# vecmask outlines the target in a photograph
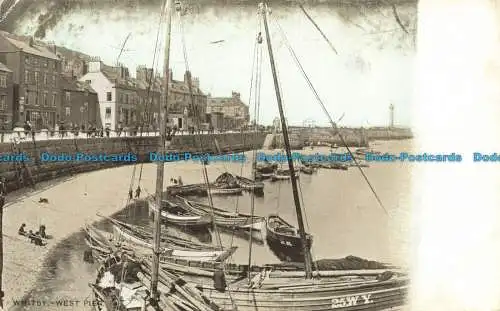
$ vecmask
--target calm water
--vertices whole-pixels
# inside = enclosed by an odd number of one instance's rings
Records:
[[[301,175],[300,182],[305,208],[308,231],[314,235],[313,255],[315,259],[328,258],[336,258],[352,255],[407,266],[410,180],[410,165],[406,163],[377,163],[368,168],[363,169],[383,202],[388,214],[378,204],[358,169],[353,167],[346,171],[321,169],[313,175]],[[37,285],[26,298],[53,301],[61,301],[67,299],[66,306],[40,306],[18,307],[11,310],[89,310],[93,309],[84,303],[85,299],[92,299],[88,283],[95,280],[97,266],[83,262],[83,253],[86,248],[83,237],[83,232],[78,232],[57,247],[46,262],[46,268]],[[255,199],[255,214],[264,216],[270,213],[278,213],[289,222],[296,224],[291,186],[287,181],[273,183],[265,181],[265,196]],[[184,183],[201,182],[202,175],[199,165],[188,163],[167,164],[166,173],[166,181],[172,176],[182,176]],[[234,197],[214,197],[214,206],[230,210],[250,213],[250,194]],[[145,207],[131,206],[118,213],[115,217],[133,223],[150,226],[151,220]],[[233,257],[233,263],[248,263],[248,241],[229,234],[221,233],[222,244],[238,246],[238,250]],[[248,177],[250,162],[243,164],[233,163],[217,163],[209,165],[209,176],[212,181],[220,174],[227,170]],[[123,173],[114,175],[116,170],[109,170],[109,195],[122,199],[126,196],[127,189],[122,186],[129,183],[134,168],[130,168],[129,182],[119,184],[112,182],[119,178],[126,178]],[[411,141],[377,142],[372,147],[379,151],[397,153],[404,151],[411,151]],[[278,258],[264,245],[254,245],[252,249],[253,263],[268,263],[279,262]],[[149,193],[154,192],[155,165],[144,165],[141,187]],[[315,149],[314,152],[328,153],[329,149]],[[102,223],[99,227],[106,228],[108,224]],[[136,177],[140,172],[137,166]],[[76,301],[71,304],[69,300]]]

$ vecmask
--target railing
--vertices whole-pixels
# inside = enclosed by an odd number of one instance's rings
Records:
[[[109,130],[109,137],[106,131],[99,132],[89,131],[77,131],[73,130],[55,131],[42,130],[33,132],[29,131],[0,131],[0,143],[6,143],[26,141],[32,141],[33,139],[37,141],[71,139],[82,139],[105,138],[130,137],[152,137],[159,136],[159,131],[136,132],[130,131],[123,131]],[[181,130],[176,132],[174,136],[183,135],[190,135],[194,134],[196,135],[219,134],[232,133],[255,132],[254,130],[247,130],[243,131],[239,130],[223,131],[215,130],[210,132],[206,130],[202,131],[194,131],[194,133],[186,130]]]

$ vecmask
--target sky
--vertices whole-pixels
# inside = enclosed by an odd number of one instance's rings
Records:
[[[330,6],[305,6],[309,13],[338,51],[338,56],[329,46],[299,8],[281,5],[273,8],[269,21],[271,37],[282,93],[286,117],[290,125],[301,125],[307,120],[314,120],[316,125],[326,125],[328,119],[292,58],[277,25],[279,24],[330,115],[335,120],[344,115],[339,125],[352,126],[370,126],[387,125],[389,121],[389,104],[394,103],[395,125],[411,126],[411,105],[415,48],[413,35],[405,34],[388,8],[365,9],[359,8],[341,8]],[[264,33],[263,26],[258,24],[257,6],[242,5],[218,6],[213,5],[189,10],[187,15],[182,17],[189,69],[195,77],[199,77],[202,90],[214,96],[230,96],[232,91],[239,91],[245,103],[249,104],[255,39],[260,29]],[[152,66],[161,8],[159,3],[154,6],[92,8],[84,6],[63,14],[46,32],[45,40],[101,58],[106,64],[114,64],[118,61],[131,69],[133,75],[137,65]],[[277,102],[273,84],[266,44],[262,44],[261,94],[260,98],[259,123],[270,124],[278,115]],[[186,66],[183,54],[182,41],[179,19],[175,14],[172,25],[172,33],[170,67],[174,70],[174,79],[182,79]],[[34,23],[43,10],[32,10],[31,15],[25,15],[16,32],[20,34],[33,34],[39,26]],[[397,6],[400,17],[412,34],[416,21],[416,6]],[[155,68],[163,67],[164,23],[161,28],[159,59]],[[130,33],[124,51],[118,60],[121,45]],[[253,95],[250,110],[253,119],[255,97]],[[224,40],[216,45],[210,42]]]

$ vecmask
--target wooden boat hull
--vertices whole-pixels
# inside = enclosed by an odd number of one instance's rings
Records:
[[[164,249],[163,251],[164,255],[161,257],[172,257],[182,259],[201,261],[217,261],[228,256],[228,253],[234,253],[235,249],[228,250],[224,251],[208,251],[186,250]],[[117,241],[125,241],[137,247],[142,248],[143,252],[149,254],[153,247],[151,243],[141,238],[136,236],[132,233],[114,224],[113,229],[116,242]]]
[[[244,289],[232,288],[224,293],[220,292],[209,286],[203,286],[197,287],[208,297],[224,310],[234,310],[233,301],[239,311],[281,311],[288,310],[301,311],[340,310],[344,311],[365,310],[376,311],[389,310],[405,305],[408,288],[408,281],[400,280],[402,281],[380,284],[366,285],[362,285],[357,288],[350,288],[346,286],[337,289],[313,287],[290,291],[280,290]]]
[[[176,215],[163,210],[160,213],[162,220],[168,223],[184,227],[190,227],[195,229],[199,229],[208,228],[211,224],[211,218],[197,215],[184,216],[186,215]],[[148,203],[150,209],[154,212],[158,210],[156,203],[149,200]]]
[[[256,167],[256,171],[262,174],[271,174],[278,168],[278,164],[274,163],[268,163],[264,164],[262,163],[258,163]]]
[[[282,261],[302,262],[304,254],[303,251],[302,242],[298,233],[298,230],[277,215],[272,214],[267,217],[266,226],[266,240],[269,247]],[[310,249],[312,245],[312,236],[307,233],[307,248]]]
[[[213,208],[205,204],[193,201],[181,197],[177,197],[185,203],[179,206],[194,214],[201,215],[206,215],[211,216],[212,211],[214,215],[213,220],[217,225],[227,227],[233,229],[250,230],[259,232],[263,230],[263,225],[265,222],[265,218],[258,216],[253,216],[246,214],[230,212],[221,209]]]
[[[242,194],[243,190],[242,188],[210,188],[210,194],[213,195],[237,195]]]
[[[275,173],[271,176],[271,180],[274,181],[286,180],[290,180],[291,178],[290,174],[281,174]],[[296,171],[294,176],[296,179],[300,177],[299,176],[298,171],[297,173]]]
[[[264,188],[264,184],[261,182],[257,182],[240,176],[236,176],[236,179],[239,186],[246,190],[251,191],[258,193],[262,193]]]
[[[314,171],[314,169],[310,167],[302,167],[300,170],[301,172],[305,174],[312,175]]]

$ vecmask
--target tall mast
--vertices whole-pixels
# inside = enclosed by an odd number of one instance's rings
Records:
[[[280,89],[275,65],[273,52],[271,43],[267,18],[268,9],[266,4],[261,5],[263,9],[262,13],[266,35],[266,39],[267,43],[270,62],[273,78],[278,106],[281,122],[281,124],[288,164],[291,176],[291,181],[294,201],[299,228],[299,232],[303,248],[306,277],[308,279],[312,278],[312,259],[307,245],[307,241],[298,190],[297,181],[295,177],[295,171],[291,154],[291,150],[286,122],[282,105],[282,101]]]
[[[160,133],[158,151],[159,154],[166,154],[166,129],[167,111],[168,91],[170,79],[169,68],[170,44],[171,35],[172,5],[172,0],[166,0],[163,16],[166,16],[166,24],[165,45],[164,60],[163,81],[162,96],[159,108],[159,123]],[[154,211],[153,244],[153,261],[151,283],[151,297],[155,302],[159,301],[158,285],[159,265],[160,249],[161,231],[160,212],[162,204],[162,200],[164,173],[164,162],[158,161],[157,164],[156,187],[155,198],[157,207]]]

